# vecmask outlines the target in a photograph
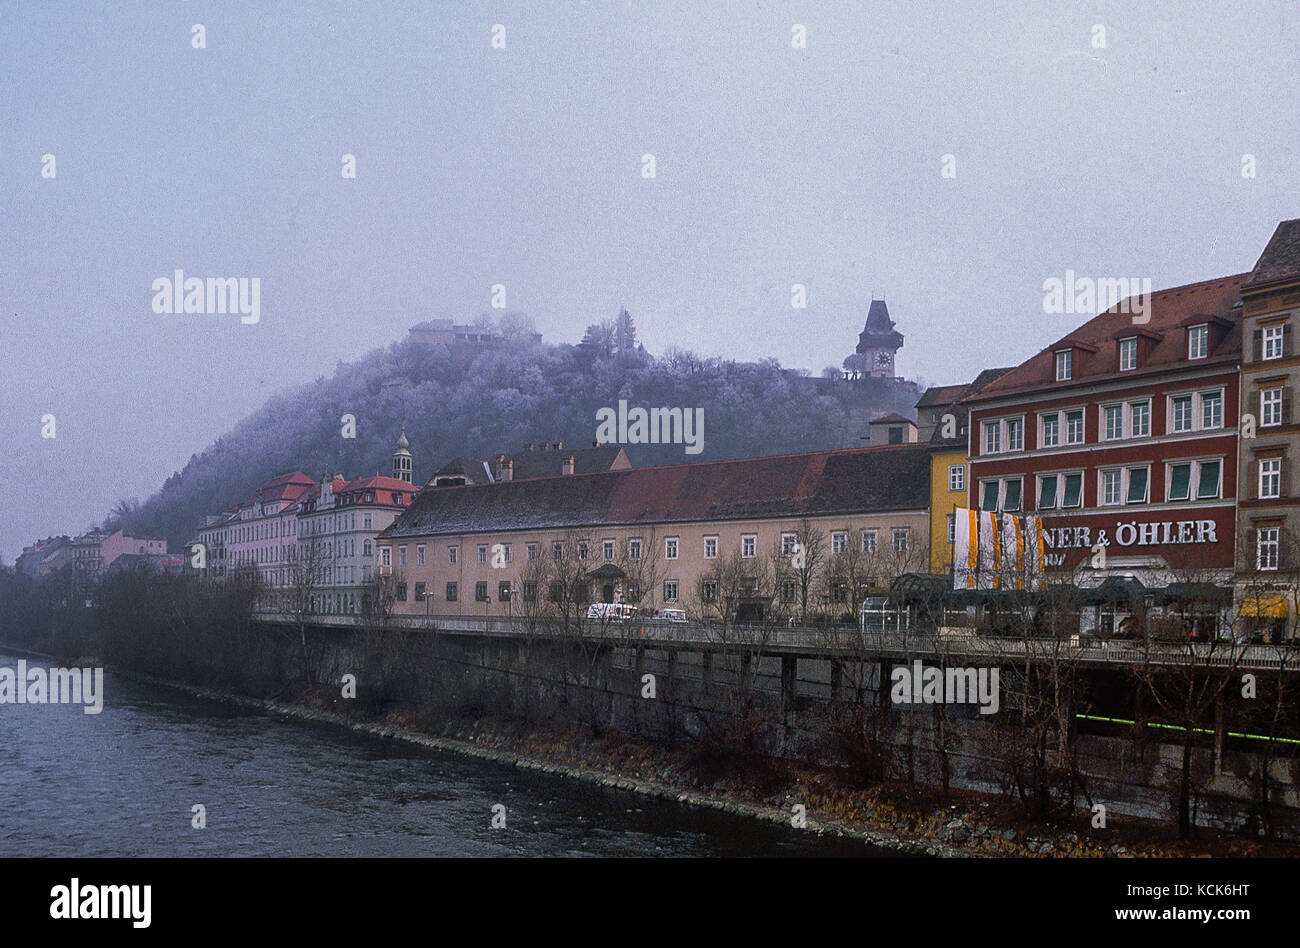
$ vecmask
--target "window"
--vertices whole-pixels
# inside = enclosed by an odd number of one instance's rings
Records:
[[[1123,438],[1123,405],[1116,406],[1107,406],[1103,409],[1104,415],[1104,438],[1109,441]]]
[[[894,552],[908,552],[909,548],[909,528],[893,528],[892,532]]]
[[[796,601],[797,591],[797,585],[795,581],[791,579],[784,579],[780,585],[780,599],[782,603],[791,604]]]
[[[560,541],[554,541],[552,544],[552,558],[554,562],[560,562],[563,558],[563,543]]]
[[[990,454],[999,453],[1001,449],[1001,426],[999,422],[984,422],[985,440],[985,445],[984,454]]]
[[[373,555],[373,551],[372,542],[368,539],[363,542],[363,556],[369,557]]]
[[[949,492],[959,492],[965,490],[965,465],[950,465],[948,469]]]
[[[1007,449],[1009,451],[1016,451],[1023,450],[1023,419],[1019,418],[1009,419],[1005,422]]]
[[[783,533],[781,536],[781,552],[783,556],[790,556],[794,554],[797,542],[797,534],[791,533]]]
[[[1065,412],[1067,432],[1067,444],[1084,444],[1084,413],[1082,409]]]
[[[717,557],[718,543],[718,539],[716,536],[704,537],[704,558],[711,559]]]
[[[1076,507],[1081,506],[1082,472],[1073,473],[1058,473],[1039,476],[1039,497],[1037,507],[1041,510]]]
[[[862,531],[862,552],[865,554],[875,554],[877,551],[877,530],[873,529],[867,529]]]
[[[1059,413],[1054,413],[1040,416],[1041,430],[1040,446],[1045,448],[1058,447],[1060,442],[1060,434]]]
[[[446,601],[451,602],[457,601],[458,595],[458,584],[455,582],[448,582],[446,585]]]
[[[372,515],[369,513],[365,513],[363,516],[363,527],[367,529],[372,528]]]
[[[716,580],[704,580],[701,586],[701,598],[704,603],[716,603],[718,596],[718,585]]]
[[[665,580],[663,584],[663,602],[676,602],[678,599],[678,581],[674,580]]]
[[[673,537],[665,539],[665,558],[670,560],[678,558],[678,538]]]
[[[1222,428],[1223,424],[1223,395],[1222,391],[1211,392],[1201,395],[1202,413],[1202,429]]]
[[[1183,501],[1192,499],[1193,484],[1196,499],[1211,499],[1218,498],[1220,494],[1222,474],[1222,461],[1218,459],[1177,462],[1168,464],[1168,501]]]
[[[526,558],[527,562],[532,562],[536,561],[538,544],[535,542],[526,543]]]
[[[426,598],[426,583],[422,582],[417,582],[414,586],[414,599],[418,602],[423,602]]]
[[[381,565],[385,567],[391,566],[391,548],[387,547],[382,547],[380,551],[381,555]]]
[[[847,602],[847,584],[842,580],[831,580],[830,587],[830,596],[831,602],[838,604]]]
[[[997,510],[1010,511],[1016,511],[1021,509],[1023,478],[1017,476],[999,479],[992,479],[981,482],[982,500],[980,508],[991,511]]]
[[[1150,435],[1150,401],[1129,403],[1130,431],[1130,437],[1145,437]]]
[[[404,602],[407,600],[407,583],[398,583],[396,590],[396,600]]]
[[[535,602],[537,598],[538,585],[536,581],[524,581],[522,587],[522,594],[524,602]]]
[[[1275,498],[1280,497],[1281,458],[1270,458],[1259,461],[1259,498]]]
[[[503,602],[508,602],[511,598],[511,583],[508,581],[500,581],[498,587],[498,601]]]
[[[455,545],[448,548],[448,563],[451,565],[456,565],[458,558],[458,549]]]
[[[1006,451],[1021,451],[1024,446],[1024,418],[1018,416],[984,422],[984,454],[994,454]]]
[[[1261,401],[1260,422],[1261,426],[1274,426],[1282,424],[1283,389],[1279,387],[1260,390]]]
[[[954,513],[947,516],[947,542],[951,544],[955,543],[956,518]]]
[[[602,548],[603,558],[607,561],[613,561],[615,554],[615,541],[612,539],[607,539],[602,541]]]
[[[1207,323],[1189,328],[1188,341],[1188,359],[1202,359],[1208,356],[1208,340],[1209,332]]]
[[[1122,472],[1118,470],[1102,471],[1102,505],[1116,505],[1120,503],[1120,495],[1122,476]]]
[[[486,581],[478,581],[475,586],[475,600],[481,602],[489,602],[488,589],[488,585]]]
[[[1055,357],[1056,375],[1056,381],[1065,381],[1072,379],[1073,359],[1073,354],[1072,350],[1063,350],[1057,352]]]
[[[832,532],[832,553],[837,555],[845,552],[847,548],[847,533],[842,531]]]
[[[416,550],[416,559],[417,565],[425,565],[426,545],[417,545]]]
[[[1224,423],[1224,396],[1222,388],[1210,391],[1170,396],[1170,430],[1175,433],[1186,433],[1198,430],[1206,430],[1222,428]]]
[[[1137,365],[1137,345],[1138,341],[1136,337],[1131,337],[1119,340],[1119,369],[1122,371],[1127,371],[1135,369]]]
[[[508,563],[512,562],[512,544],[507,543],[503,544],[498,544],[500,556],[500,561],[503,563]]]
[[[488,549],[487,545],[480,545],[477,547],[478,557],[478,562],[485,565],[488,561]]]
[[[1199,474],[1197,495],[1198,499],[1217,498],[1220,492],[1221,461],[1204,461],[1199,463]]]
[[[1257,544],[1257,570],[1278,570],[1279,552],[1279,539],[1280,529],[1276,527],[1268,527],[1258,529]]]
[[[550,581],[548,591],[548,598],[553,602],[561,602],[564,598],[564,584],[560,581]]]
[[[407,547],[402,545],[399,549],[399,565],[403,566],[407,565]]]
[[[741,556],[747,558],[753,558],[756,554],[756,535],[750,534],[746,534],[741,536]]]
[[[1284,324],[1265,327],[1262,332],[1262,359],[1267,360],[1282,358],[1285,329]]]
[[[589,549],[588,543],[585,541],[578,541],[577,548],[578,558],[580,561],[584,561],[588,559]]]

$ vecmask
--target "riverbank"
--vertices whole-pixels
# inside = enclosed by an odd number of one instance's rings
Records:
[[[1069,824],[1046,827],[1026,826],[1021,812],[1001,797],[954,791],[945,801],[936,788],[894,784],[856,785],[844,771],[764,758],[708,758],[699,753],[633,739],[612,730],[596,736],[584,728],[548,729],[510,719],[489,718],[440,724],[438,730],[402,711],[367,718],[345,700],[304,692],[269,700],[118,669],[114,673],[183,693],[289,719],[346,728],[354,732],[619,789],[650,797],[799,828],[814,834],[852,839],[904,855],[954,857],[969,856],[1028,857],[1221,856],[1296,855],[1294,848],[1274,846],[1267,854],[1262,843],[1201,829],[1197,839],[1186,843],[1171,839],[1165,825],[1113,815],[1104,829],[1091,827],[1091,813],[1081,813]],[[51,656],[12,647],[10,651],[53,661]],[[100,664],[84,658],[78,664]]]

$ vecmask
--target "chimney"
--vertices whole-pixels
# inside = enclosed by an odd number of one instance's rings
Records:
[[[507,455],[498,455],[496,459],[496,481],[508,481],[512,480],[513,470],[513,462]]]
[[[556,441],[552,443],[552,449],[558,451],[563,449],[563,442]]]
[[[570,475],[574,474],[575,462],[575,457],[570,455],[564,458],[562,472],[563,475]]]

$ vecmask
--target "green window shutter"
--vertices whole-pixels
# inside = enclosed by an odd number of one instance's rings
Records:
[[[1171,483],[1169,494],[1169,500],[1189,500],[1189,489],[1191,468],[1190,464],[1176,464],[1171,466]]]
[[[1040,492],[1038,504],[1038,509],[1043,510],[1054,509],[1056,505],[1056,498],[1058,481],[1058,477],[1054,475],[1046,477],[1040,479]]]
[[[1127,503],[1142,503],[1146,498],[1147,476],[1147,468],[1134,468],[1129,471],[1130,480]]]
[[[982,509],[987,510],[996,510],[998,495],[998,481],[988,481],[984,485],[982,505]]]
[[[1082,474],[1070,474],[1065,476],[1065,482],[1063,507],[1075,507],[1080,505],[1082,482]]]
[[[1006,493],[1004,509],[1010,511],[1019,510],[1020,506],[1022,486],[1023,482],[1019,479],[1012,479],[1007,481]]]
[[[1198,488],[1198,498],[1208,498],[1218,496],[1219,490],[1220,468],[1220,461],[1203,462],[1200,469],[1200,476]]]

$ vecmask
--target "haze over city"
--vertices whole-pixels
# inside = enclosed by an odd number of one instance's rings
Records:
[[[677,346],[741,361],[769,357],[817,373],[849,352],[872,298],[884,298],[906,339],[897,374],[932,383],[967,381],[988,365],[1017,363],[1072,329],[1077,317],[1044,315],[1042,281],[1066,273],[1149,277],[1156,289],[1249,270],[1278,220],[1295,215],[1297,144],[1286,104],[1296,83],[1296,16],[1285,3],[1248,5],[1227,22],[1218,3],[1183,3],[1138,11],[1114,2],[1070,14],[1018,4],[765,4],[755,9],[667,4],[465,4],[439,11],[435,28],[418,4],[327,4],[276,10],[128,3],[101,12],[76,3],[11,3],[0,30],[0,94],[9,106],[0,134],[3,396],[0,430],[22,501],[0,525],[0,555],[9,562],[34,536],[83,530],[121,497],[147,498],[175,470],[277,391],[326,375],[431,317],[469,321],[490,310],[491,286],[504,285],[509,309],[530,315],[547,342],[577,342],[585,326],[629,309],[650,352]],[[189,275],[260,278],[261,320],[245,326],[236,315],[157,315],[150,306],[153,281],[182,268]],[[791,308],[791,285],[807,286],[808,308]],[[44,414],[58,417],[57,438],[40,437]],[[356,179],[339,174],[343,155],[356,156]],[[806,49],[791,46],[792,24],[806,27]],[[192,26],[205,25],[205,48],[192,46]],[[494,24],[505,26],[505,49],[491,45]],[[1256,176],[1242,177],[1243,155],[1255,156]],[[655,155],[655,178],[643,177],[644,154]],[[41,175],[46,154],[58,162],[54,178]],[[954,156],[955,177],[942,177],[944,155]],[[456,446],[415,446],[449,455]]]

